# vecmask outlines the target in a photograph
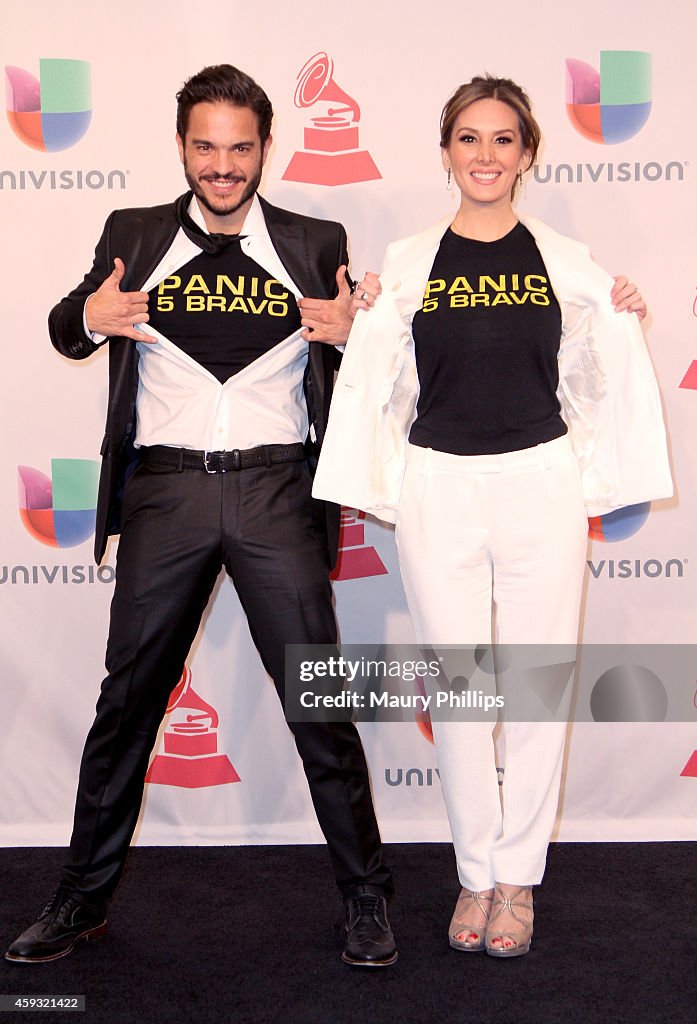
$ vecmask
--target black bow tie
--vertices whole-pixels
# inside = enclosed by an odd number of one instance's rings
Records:
[[[190,192],[187,196],[179,198],[177,211],[180,224],[187,237],[206,253],[213,255],[220,253],[228,246],[234,242],[238,242],[247,236],[237,234],[215,233],[209,234],[203,231],[190,216],[185,200],[190,197]]]
[[[206,237],[209,239],[211,244],[215,246],[213,251],[217,252],[222,250],[232,243],[240,241],[247,236],[238,234],[210,233]]]

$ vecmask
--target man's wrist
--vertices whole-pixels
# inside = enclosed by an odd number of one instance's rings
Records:
[[[87,318],[87,305],[89,301],[95,293],[91,293],[86,299],[83,308],[83,328],[85,333],[90,340],[97,345],[101,345],[107,340],[107,336],[100,333],[91,331],[88,325]]]

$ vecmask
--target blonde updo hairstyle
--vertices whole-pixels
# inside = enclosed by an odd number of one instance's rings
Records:
[[[507,104],[517,115],[523,149],[529,152],[530,156],[527,171],[534,165],[541,141],[541,130],[532,112],[530,100],[526,92],[511,79],[494,77],[487,74],[474,78],[457,89],[443,107],[440,123],[440,144],[442,149],[448,149],[455,123],[464,109],[473,103],[485,99],[492,99]],[[519,179],[516,177],[511,193],[511,199],[515,194]]]

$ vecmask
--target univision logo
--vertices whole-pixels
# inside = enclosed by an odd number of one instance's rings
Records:
[[[44,58],[40,60],[40,79],[26,69],[6,65],[6,105],[8,121],[15,135],[25,144],[40,151],[55,152],[70,148],[82,138],[89,127],[92,112],[90,66],[87,61]]]
[[[645,577],[652,578],[664,577],[672,578],[674,574],[678,578],[684,578],[685,561],[677,558],[670,558],[664,562],[653,558],[643,560],[637,559],[601,559],[597,563],[590,559],[586,562],[594,580],[603,577],[610,579],[625,579]]]
[[[404,768],[400,767],[396,769],[386,767],[384,770],[384,776],[386,784],[391,787],[405,786],[428,787],[433,786],[435,781],[440,778],[439,772],[438,768],[427,768],[425,771],[419,768]]]
[[[614,145],[625,141],[636,135],[648,120],[652,107],[651,54],[638,51],[608,51],[600,53],[600,70],[585,62],[570,58],[566,59],[566,110],[574,129],[585,138],[597,144]],[[601,160],[538,165],[533,168],[533,180],[541,185],[648,183],[683,181],[688,161],[682,160],[657,161]]]
[[[76,585],[100,583],[105,584],[113,583],[115,579],[115,568],[107,563],[99,566],[79,564],[54,564],[10,565],[0,565],[0,585]]]
[[[589,537],[594,541],[614,542],[626,539],[636,533],[645,523],[648,518],[651,507],[651,501],[623,507],[601,516],[589,517]]]
[[[683,182],[688,161],[671,160],[664,164],[657,161],[621,161],[617,163],[606,161],[595,163],[586,162],[535,165],[533,169],[533,179],[538,184],[586,184],[610,183],[674,181]]]
[[[47,546],[63,548],[76,546],[89,538],[95,530],[96,502],[99,472],[99,464],[93,460],[73,459],[51,459],[51,478],[33,467],[18,466],[19,500],[20,519],[31,536]]]
[[[657,559],[611,559],[601,558],[597,562],[591,559],[587,560],[587,565],[591,574],[594,579],[604,578],[615,579],[671,577],[683,578],[685,565],[684,560],[676,558],[669,559],[664,562]],[[651,509],[651,502],[644,502],[615,510],[602,516],[588,517],[590,540],[611,543],[628,539],[640,530],[647,520]]]
[[[638,133],[647,121],[652,107],[652,79],[651,54],[639,51],[606,50],[600,52],[600,70],[585,62],[570,58],[566,60],[566,110],[573,127],[585,138],[596,143],[613,145],[628,140]]]

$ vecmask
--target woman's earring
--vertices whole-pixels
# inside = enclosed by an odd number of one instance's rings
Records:
[[[451,189],[451,169],[449,166],[447,174],[447,190],[450,191]]]

